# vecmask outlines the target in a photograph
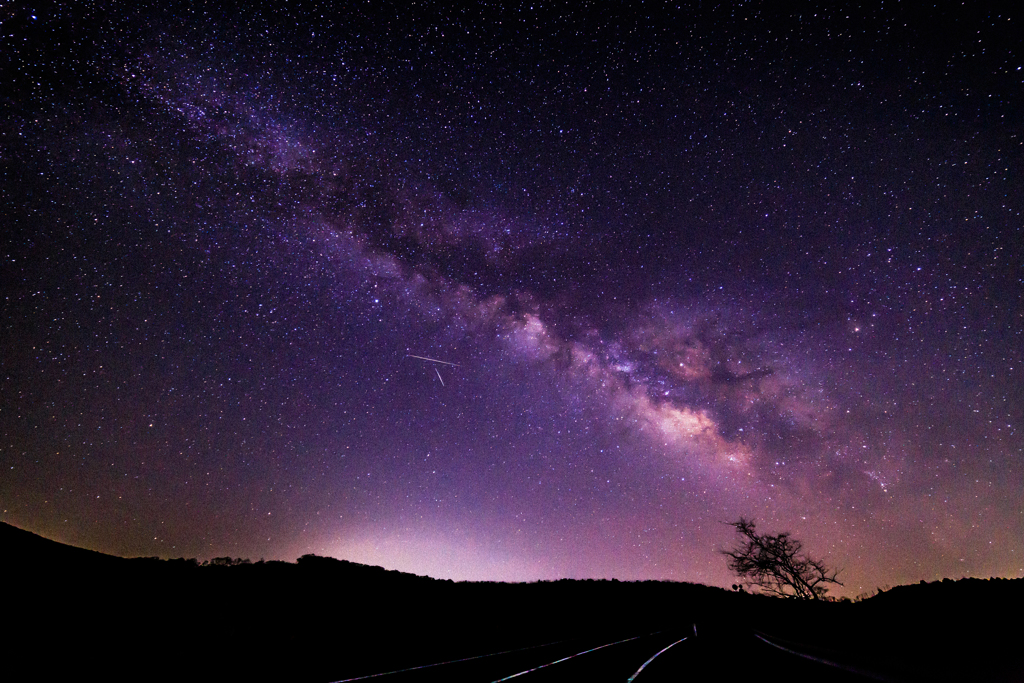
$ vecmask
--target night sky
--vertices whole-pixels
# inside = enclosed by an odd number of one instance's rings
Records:
[[[764,2],[672,6],[653,3],[510,4],[472,3],[123,3],[4,2],[0,12],[0,520],[64,542],[123,556],[293,558],[309,552],[443,578],[521,581],[560,578],[674,579],[728,586],[734,582],[719,551],[734,542],[730,521],[753,516],[764,531],[791,531],[812,555],[842,569],[843,595],[940,577],[1024,577],[1024,106],[1024,15],[994,14],[978,5],[921,12],[886,2],[872,8]]]

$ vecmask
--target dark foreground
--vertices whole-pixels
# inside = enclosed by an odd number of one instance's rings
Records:
[[[779,674],[778,679],[800,680],[851,681],[876,680],[881,677],[879,672],[858,669],[835,662],[795,655],[772,645],[749,633],[744,636],[737,633],[696,635],[690,630],[647,634],[605,643],[597,642],[569,641],[516,651],[390,672],[384,676],[358,677],[350,680],[385,680],[391,683],[408,683],[437,680],[476,681],[502,681],[513,680],[534,683],[561,681],[607,681],[649,683],[672,681],[748,681],[754,676],[762,680],[777,680],[772,674]]]
[[[388,683],[429,680],[538,682],[543,681],[717,681],[1024,681],[1024,627],[1019,616],[1024,610],[1024,580],[966,580],[896,588],[859,603],[801,603],[733,593],[700,585],[661,582],[563,581],[528,584],[452,583],[308,555],[295,564],[278,562],[200,567],[191,562],[116,558],[57,544],[0,524],[0,548],[4,569],[4,669],[32,671],[32,679],[88,676],[112,680],[245,680],[338,681],[398,671],[366,680]]]

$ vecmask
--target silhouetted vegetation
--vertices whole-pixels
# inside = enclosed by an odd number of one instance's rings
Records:
[[[755,521],[740,517],[738,522],[730,523],[743,538],[732,550],[722,551],[729,559],[728,567],[739,576],[747,586],[756,586],[759,591],[769,595],[807,599],[824,599],[828,591],[828,584],[843,585],[837,579],[838,570],[829,569],[823,561],[814,559],[802,552],[802,544],[786,532],[775,535],[758,533]]]
[[[201,563],[193,559],[119,558],[65,546],[0,523],[7,592],[5,622],[16,626],[5,644],[8,667],[25,666],[41,679],[88,674],[104,679],[169,680],[196,679],[329,681],[556,641],[591,643],[699,624],[700,637],[727,645],[754,630],[802,644],[895,680],[1019,680],[1017,645],[1023,632],[1017,620],[1008,628],[996,616],[1015,617],[1024,605],[1024,580],[966,580],[895,587],[858,602],[792,601],[698,585],[657,581],[565,580],[517,584],[445,581],[314,555],[289,562],[219,558]]]

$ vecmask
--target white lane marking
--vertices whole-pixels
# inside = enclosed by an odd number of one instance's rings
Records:
[[[540,648],[561,643],[567,641],[555,641],[550,643],[503,651],[459,659],[440,662],[417,666],[404,669],[372,674],[353,678],[337,680],[331,683],[347,683],[351,681],[363,680],[383,676],[439,666],[449,664],[473,660],[488,657]]]
[[[654,659],[675,645],[688,639],[688,635],[669,645],[655,654],[644,663],[627,681],[627,683],[632,683],[647,665],[651,663]]]
[[[849,671],[875,680],[884,681],[893,681],[895,680],[870,671],[845,665],[790,649],[778,644],[774,643],[755,632],[755,637],[772,646],[789,653],[837,668]]]
[[[574,654],[567,657],[532,668],[506,677],[495,681],[492,683],[500,683],[511,679],[558,663],[563,662],[581,655],[614,645],[644,637],[643,635],[634,637],[602,645],[591,649]]]

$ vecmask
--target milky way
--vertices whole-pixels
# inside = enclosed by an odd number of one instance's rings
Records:
[[[309,551],[443,578],[512,580],[586,576],[732,583],[721,553],[740,514],[795,537],[842,572],[846,595],[925,578],[1024,575],[1024,418],[1021,179],[1024,66],[1017,15],[807,8],[784,12],[770,4],[641,13],[611,2],[592,7],[368,4],[347,10],[290,2],[243,9],[216,3],[95,4],[11,3],[2,11],[2,356],[0,360],[0,504],[3,520],[63,541],[121,555],[293,558]]]

